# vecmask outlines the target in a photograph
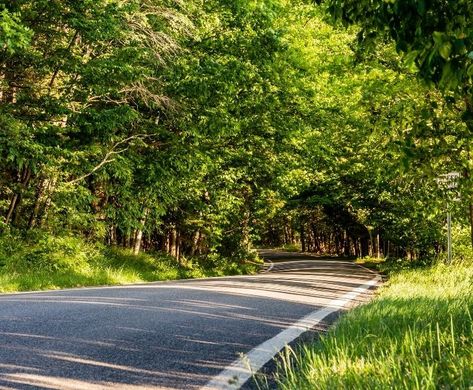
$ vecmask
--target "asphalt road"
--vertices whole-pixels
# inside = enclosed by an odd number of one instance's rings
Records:
[[[332,305],[358,288],[359,292],[350,297],[350,305],[366,300],[370,293],[359,288],[374,278],[373,274],[357,265],[332,259],[319,259],[301,255],[268,251],[262,254],[273,261],[272,270],[255,276],[233,277],[155,283],[114,287],[76,289],[45,292],[0,295],[0,389],[138,389],[190,389],[217,386],[214,378],[241,356],[280,334],[309,314]]]

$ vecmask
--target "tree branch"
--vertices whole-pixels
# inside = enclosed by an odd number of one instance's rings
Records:
[[[101,161],[89,172],[79,177],[69,181],[64,184],[74,184],[79,182],[92,175],[101,168],[108,163],[115,161],[115,158],[111,157],[123,153],[128,150],[128,146],[124,148],[117,150],[119,146],[129,142],[130,141],[136,139],[140,139],[149,138],[155,135],[145,134],[136,134],[138,135],[133,135],[126,138],[115,143],[109,151],[105,155]]]

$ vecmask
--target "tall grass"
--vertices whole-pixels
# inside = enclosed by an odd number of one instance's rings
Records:
[[[114,285],[143,282],[248,273],[252,273],[257,269],[257,265],[236,263],[216,256],[203,258],[183,259],[180,263],[174,258],[162,253],[157,252],[134,255],[127,249],[108,247],[73,236],[52,236],[43,232],[36,232],[27,237],[11,234],[0,235],[0,292],[9,292],[103,285]]]
[[[398,264],[394,268],[386,285],[379,290],[376,298],[371,302],[348,313],[318,342],[308,345],[297,351],[287,350],[284,354],[276,379],[279,388],[286,389],[466,389],[473,387],[473,267],[472,263],[447,266],[443,264],[413,269],[401,269]]]

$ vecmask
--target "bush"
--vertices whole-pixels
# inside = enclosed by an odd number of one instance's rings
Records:
[[[241,261],[235,262],[216,255],[199,258],[177,260],[169,255],[159,252],[142,253],[135,255],[128,249],[109,247],[80,238],[68,235],[53,236],[41,230],[33,230],[24,235],[11,231],[0,234],[0,291],[17,291],[98,285],[120,284],[142,282],[239,274],[253,272],[258,268],[253,264]]]
[[[454,261],[458,262],[473,261],[473,251],[470,234],[470,228],[458,226],[452,225],[452,249]]]
[[[286,251],[293,252],[298,252],[302,250],[300,244],[287,244],[283,245],[282,249]]]
[[[81,239],[69,236],[57,237],[47,235],[43,235],[35,242],[26,242],[27,248],[20,252],[20,256],[13,255],[6,260],[6,270],[13,272],[31,272],[35,271],[42,272],[56,272],[79,271],[85,271],[89,270],[90,266],[89,262],[101,256],[100,251],[96,246],[87,243]]]

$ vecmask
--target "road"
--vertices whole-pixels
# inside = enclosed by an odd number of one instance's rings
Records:
[[[271,270],[258,275],[166,282],[99,288],[87,288],[31,293],[0,295],[0,389],[132,389],[162,389],[237,388],[247,378],[248,364],[246,358],[241,359],[242,354],[248,354],[254,370],[258,368],[277,350],[309,328],[322,326],[324,317],[347,305],[352,305],[367,299],[371,288],[379,282],[375,274],[352,263],[330,259],[319,259],[296,254],[267,251],[262,254],[272,261]],[[229,384],[229,378],[240,382]]]

